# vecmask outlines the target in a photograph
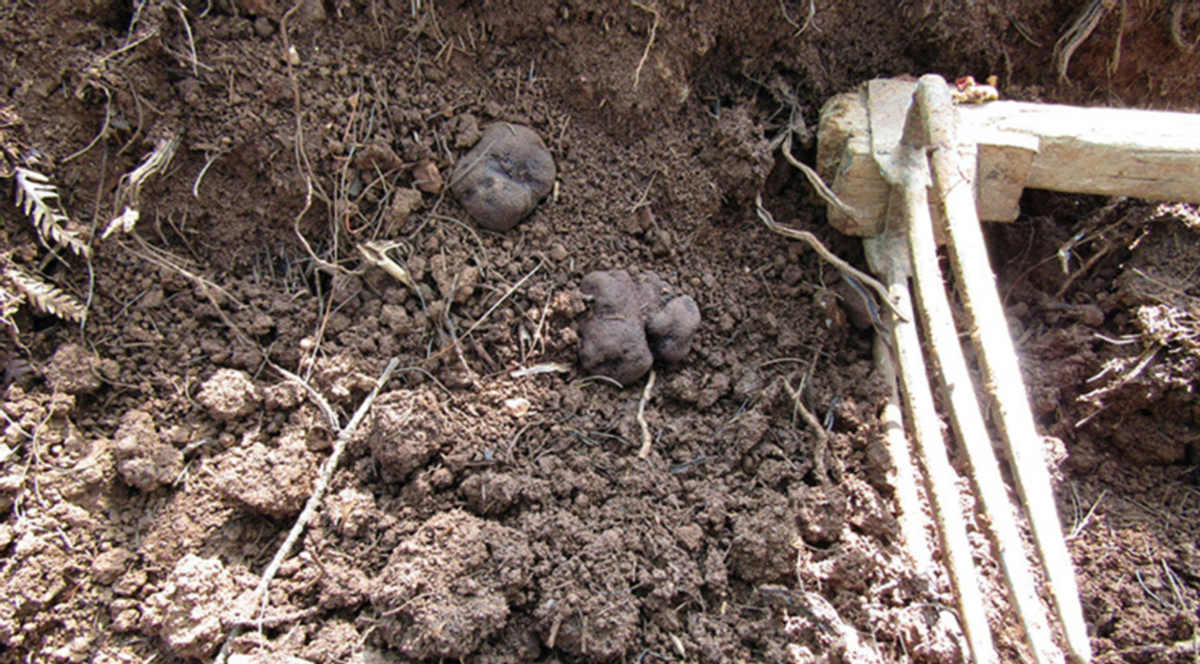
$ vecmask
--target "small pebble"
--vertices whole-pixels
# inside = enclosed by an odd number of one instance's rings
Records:
[[[275,26],[266,16],[259,16],[255,21],[253,26],[256,33],[263,38],[270,38],[275,32]]]

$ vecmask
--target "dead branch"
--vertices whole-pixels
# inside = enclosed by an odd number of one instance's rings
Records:
[[[272,580],[302,534],[306,526],[318,509],[347,444],[373,405],[380,391],[390,379],[399,364],[399,358],[392,358],[378,379],[374,388],[362,403],[346,426],[339,430],[331,455],[326,461],[309,498],[285,540],[263,572],[254,593],[255,603],[259,605],[260,614],[265,613],[269,596],[267,591]],[[230,630],[214,663],[225,664],[230,644],[242,633],[243,627],[239,625]]]

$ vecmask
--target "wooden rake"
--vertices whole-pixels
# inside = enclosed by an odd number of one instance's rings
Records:
[[[1038,135],[1037,128],[990,120],[963,128],[959,117],[983,107],[960,109],[951,98],[951,87],[940,76],[928,75],[918,81],[872,81],[862,91],[833,100],[822,113],[819,165],[836,174],[833,188],[846,204],[840,212],[831,205],[830,218],[841,230],[863,236],[869,265],[885,284],[898,315],[891,316],[890,339],[877,345],[878,365],[893,383],[893,403],[884,411],[889,423],[888,447],[895,464],[893,476],[906,544],[919,571],[933,573],[921,484],[927,489],[972,659],[977,664],[998,661],[960,499],[957,476],[949,460],[928,368],[933,367],[953,431],[969,467],[970,480],[1009,592],[1012,606],[1037,664],[1090,661],[1091,650],[1074,571],[1055,504],[1042,436],[1038,434],[980,227],[980,209],[989,217],[1015,218],[1018,198],[1041,159],[1060,145],[1077,148],[1080,141],[1059,135]],[[962,305],[961,327],[967,331],[982,374],[979,386],[971,378],[938,259],[939,240],[946,245]],[[1004,456],[1010,464],[1021,504],[1011,499],[981,406],[980,389],[986,398]],[[1020,527],[1022,504],[1033,536],[1033,551],[1026,546]],[[1072,190],[1107,194],[1115,191],[1071,183]],[[906,432],[911,436],[917,459],[913,460]],[[1093,167],[1111,168],[1111,160]]]

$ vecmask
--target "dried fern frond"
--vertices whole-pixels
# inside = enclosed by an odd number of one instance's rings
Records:
[[[91,247],[80,237],[79,233],[67,229],[65,225],[70,222],[70,218],[52,202],[59,197],[58,191],[46,175],[26,168],[18,167],[15,169],[16,191],[16,203],[32,220],[42,241],[49,246],[64,246],[74,253],[84,257],[91,257]]]
[[[128,233],[133,231],[140,217],[139,208],[141,187],[151,177],[164,171],[171,161],[180,143],[182,130],[160,141],[152,152],[147,155],[136,169],[122,176],[118,184],[115,200],[115,208],[124,210],[121,214],[110,221],[100,239],[105,239],[115,232]]]
[[[123,212],[111,220],[102,234],[100,239],[105,240],[116,231],[125,234],[132,232],[140,218],[140,211],[125,205]]]
[[[84,305],[73,296],[13,266],[8,266],[3,274],[34,308],[62,319],[78,323],[82,320],[85,309]]]
[[[8,327],[14,336],[18,334],[19,330],[13,318],[21,305],[25,302],[25,297],[23,293],[15,292],[15,288],[11,290],[8,288],[8,284],[0,283],[0,324]]]

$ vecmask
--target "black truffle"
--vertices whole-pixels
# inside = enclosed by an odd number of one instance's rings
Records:
[[[450,190],[480,227],[505,232],[534,210],[539,201],[551,192],[557,174],[554,161],[542,140],[533,130],[525,126],[503,123],[488,127],[476,145],[460,159],[451,175]]]
[[[691,296],[676,296],[671,288],[654,273],[646,273],[633,277],[623,270],[588,273],[579,287],[583,295],[592,297],[592,305],[580,323],[580,359],[585,371],[610,377],[625,386],[632,384],[649,371],[655,359],[671,362],[682,361],[688,353],[700,320],[699,308]]]

